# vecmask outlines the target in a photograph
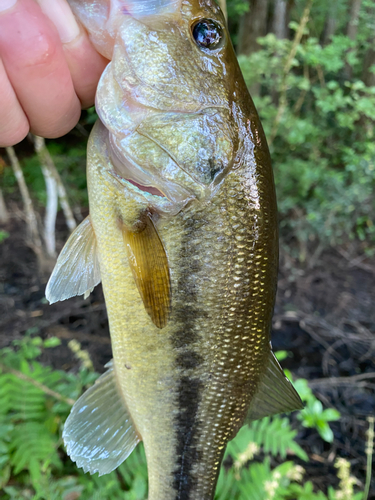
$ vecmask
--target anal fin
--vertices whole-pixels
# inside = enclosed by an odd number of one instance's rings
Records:
[[[128,457],[140,440],[116,382],[114,368],[111,362],[107,371],[97,379],[96,383],[81,396],[73,406],[70,414],[64,426],[63,437],[69,457],[87,472],[93,474],[98,471],[100,475],[109,473],[115,469]]]
[[[257,392],[251,402],[249,410],[245,421],[249,423],[254,420],[280,413],[288,412],[296,410],[303,409],[303,404],[298,394],[291,383],[287,378],[272,351],[270,351],[267,367],[264,375],[258,386]]]
[[[160,329],[166,326],[170,310],[171,297],[170,276],[167,256],[163,245],[150,217],[146,214],[144,222],[144,227],[139,231],[131,231],[123,227],[123,234],[131,269],[138,289],[146,310],[154,324]]]

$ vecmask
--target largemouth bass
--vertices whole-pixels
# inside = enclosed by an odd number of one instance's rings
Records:
[[[241,74],[221,10],[210,0],[69,0],[74,11],[85,26],[99,52],[111,60],[99,82],[96,104],[99,118],[89,138],[87,168],[90,215],[72,234],[60,255],[45,292],[50,303],[88,292],[102,280],[107,309],[114,358],[104,375],[74,405],[64,428],[64,440],[71,458],[86,471],[107,474],[123,462],[141,439],[144,444],[148,467],[150,500],[212,500],[221,462],[228,440],[232,439],[244,422],[303,406],[270,350],[270,330],[275,297],[278,260],[277,215],[274,184],[268,148],[260,121]]]

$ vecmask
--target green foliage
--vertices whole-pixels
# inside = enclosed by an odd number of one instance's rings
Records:
[[[329,424],[329,422],[340,420],[340,413],[334,409],[323,409],[322,403],[313,394],[306,379],[300,379],[293,383],[295,387],[306,407],[302,411],[298,413],[297,417],[302,423],[303,427],[315,428],[319,433],[323,440],[327,442],[333,442],[334,436]]]
[[[362,241],[364,248],[371,250],[371,245],[375,240],[375,201],[372,193],[375,187],[375,152],[373,118],[375,111],[375,87],[368,87],[356,76],[351,82],[343,78],[346,63],[350,64],[355,70],[361,59],[355,42],[342,35],[335,35],[327,46],[322,46],[316,38],[307,36],[297,49],[296,55],[292,62],[292,70],[285,73],[285,64],[292,47],[292,40],[278,40],[272,33],[259,40],[263,49],[249,56],[240,56],[239,60],[248,85],[261,84],[261,94],[254,97],[267,137],[273,139],[271,150],[275,172],[282,233],[285,240],[290,242],[292,238],[304,243],[313,242],[322,246],[344,244],[354,239]],[[285,91],[286,105],[281,103]],[[277,114],[281,119],[277,125]]]
[[[227,447],[226,454],[234,457],[244,453],[250,443],[255,444],[258,450],[262,450],[265,454],[269,454],[275,457],[279,456],[284,459],[289,451],[303,460],[308,460],[307,455],[294,439],[297,434],[296,430],[292,428],[289,419],[278,416],[273,417],[266,417],[241,428],[235,439],[230,442]]]
[[[96,375],[82,371],[76,376],[52,369],[39,363],[36,359],[44,348],[51,348],[59,345],[59,340],[55,338],[43,341],[40,337],[32,337],[30,332],[23,340],[14,342],[15,349],[5,348],[0,351],[0,464],[2,464],[2,472],[0,476],[0,486],[5,486],[10,478],[15,476],[21,484],[30,482],[34,488],[38,498],[44,498],[43,492],[50,477],[62,470],[61,428],[71,408],[68,398],[77,398],[84,388],[95,380]],[[8,498],[17,498],[17,490],[10,488]],[[54,393],[61,397],[56,400]]]
[[[82,500],[122,500],[126,491],[126,500],[145,500],[147,496],[147,468],[143,446],[139,445],[130,456],[116,471],[101,477],[85,474],[73,464],[65,454],[61,438],[62,426],[70,411],[71,401],[77,399],[84,390],[93,383],[97,375],[82,367],[77,374],[67,373],[44,366],[37,359],[44,349],[58,348],[60,341],[56,337],[44,340],[34,334],[38,332],[31,329],[22,340],[13,341],[14,347],[0,350],[0,488],[3,500],[68,500],[73,497]],[[228,445],[218,483],[216,500],[266,500],[270,499],[335,500],[334,491],[327,497],[322,493],[314,493],[310,483],[300,484],[304,470],[292,461],[284,461],[287,456],[308,460],[308,456],[295,440],[297,432],[287,417],[275,416],[257,421],[243,427]],[[308,426],[319,430],[321,419],[325,424],[336,417],[333,410],[320,410],[301,418],[303,425],[311,418]],[[308,408],[319,403],[308,388],[306,381],[295,382]],[[338,476],[352,488],[351,477],[346,466]],[[282,461],[280,465],[273,465],[276,460]],[[279,358],[288,354],[281,351]],[[353,499],[360,500],[358,495]]]
[[[248,1],[244,0],[228,0],[227,3],[228,16],[231,21],[232,21],[249,11],[250,7]]]
[[[0,231],[0,243],[1,243],[9,237],[9,233],[7,231],[1,230]]]

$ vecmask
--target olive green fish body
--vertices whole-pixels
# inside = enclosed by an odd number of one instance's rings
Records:
[[[155,225],[166,250],[170,270],[172,297],[170,318],[162,331],[153,325],[144,307],[128,265],[119,217],[121,203],[113,192],[111,179],[106,183],[107,170],[89,167],[88,180],[98,202],[90,210],[93,225],[98,241],[102,279],[108,313],[117,378],[123,392],[127,406],[145,446],[150,480],[150,499],[199,498],[212,498],[219,466],[226,443],[242,424],[259,379],[264,369],[269,351],[269,334],[273,307],[277,264],[276,213],[271,173],[269,169],[244,167],[228,175],[216,196],[208,203],[202,205],[193,203],[173,217],[154,217]]]
[[[113,43],[113,56],[98,86],[97,107],[101,120],[96,123],[89,141],[87,171],[90,214],[65,245],[45,293],[51,302],[85,293],[102,280],[109,322],[114,362],[92,388],[77,401],[65,425],[63,436],[70,456],[86,471],[108,473],[124,461],[141,439],[144,443],[148,467],[150,500],[210,500],[214,495],[219,469],[227,442],[234,437],[244,421],[300,407],[300,399],[283,375],[270,350],[270,329],[276,289],[278,251],[275,191],[269,154],[263,130],[239,69],[220,10],[208,0],[117,2],[118,11],[105,9],[104,0],[94,5],[102,18],[109,15],[105,29],[98,30],[89,2],[70,1],[89,31],[99,33],[93,40],[104,55],[109,53],[108,44]]]

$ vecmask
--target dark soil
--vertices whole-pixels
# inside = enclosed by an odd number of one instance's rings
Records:
[[[367,417],[375,415],[375,289],[374,285],[375,261],[357,259],[350,261],[339,252],[332,250],[322,255],[314,267],[303,266],[282,254],[277,304],[274,317],[273,346],[275,351],[286,350],[292,354],[281,364],[293,372],[294,377],[308,379],[315,394],[325,406],[337,408],[341,414],[341,419],[331,424],[335,438],[332,444],[325,443],[314,430],[301,428],[297,440],[310,457],[309,463],[301,463],[306,470],[305,478],[312,480],[318,490],[327,491],[328,485],[337,486],[338,482],[334,465],[337,456],[347,458],[352,465],[352,474],[358,479],[358,489],[363,490],[366,471],[366,432],[368,428]],[[100,372],[111,357],[111,349],[107,319],[101,287],[97,287],[87,301],[78,297],[49,306],[44,297],[47,275],[41,275],[34,252],[26,244],[24,223],[14,216],[5,228],[11,236],[0,244],[0,348],[10,345],[13,340],[20,338],[30,329],[43,337],[56,336],[62,340],[61,347],[45,350],[42,361],[62,370],[77,370],[77,362],[67,344],[72,339],[77,339],[89,352],[96,370]],[[61,220],[58,227],[59,251],[68,235]],[[369,498],[375,499],[375,479]]]

